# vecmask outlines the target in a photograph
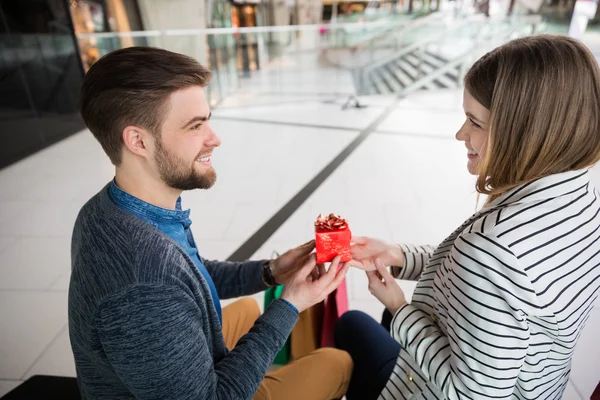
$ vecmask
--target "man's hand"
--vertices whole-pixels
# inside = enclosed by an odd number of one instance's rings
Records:
[[[386,266],[392,266],[403,267],[404,263],[404,254],[400,246],[394,244],[390,244],[380,240],[366,237],[356,237],[352,239],[353,244],[351,247],[352,260],[350,265],[368,271],[376,271],[375,261],[378,259]]]
[[[316,265],[316,256],[312,253],[307,261],[293,276],[285,285],[280,298],[286,300],[292,304],[301,312],[322,301],[334,290],[341,284],[349,268],[349,264],[339,264],[340,257],[336,257],[330,265],[327,271],[324,265]],[[316,268],[319,272],[317,278],[313,272]]]
[[[305,265],[308,260],[311,253],[315,247],[315,241],[313,240],[293,249],[289,250],[271,262],[271,268],[273,276],[278,284],[284,284],[304,265]]]
[[[402,290],[399,286],[396,281],[388,271],[382,261],[376,258],[375,263],[376,271],[366,271],[369,281],[369,290],[379,301],[385,305],[392,315],[394,316],[400,307],[407,303],[405,296]]]

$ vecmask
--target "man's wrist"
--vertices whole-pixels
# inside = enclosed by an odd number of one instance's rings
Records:
[[[278,285],[278,284],[273,274],[272,268],[273,260],[269,260],[263,264],[262,271],[262,278],[264,283],[269,287],[273,287]]]

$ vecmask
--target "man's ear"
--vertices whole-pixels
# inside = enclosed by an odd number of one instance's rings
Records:
[[[123,141],[126,150],[134,154],[145,158],[150,155],[150,150],[153,144],[153,138],[151,134],[145,130],[135,126],[128,126],[124,128],[122,135]]]

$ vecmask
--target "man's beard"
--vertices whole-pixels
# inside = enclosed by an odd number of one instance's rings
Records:
[[[204,174],[199,174],[194,167],[195,159],[191,165],[187,165],[186,162],[178,158],[163,147],[159,138],[156,142],[156,154],[155,158],[161,179],[169,186],[175,189],[181,190],[208,189],[212,187],[216,181],[216,171],[211,167],[207,168]]]

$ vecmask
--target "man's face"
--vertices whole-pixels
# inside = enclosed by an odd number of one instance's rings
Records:
[[[167,112],[160,137],[155,140],[155,146],[154,159],[161,178],[168,186],[180,190],[207,189],[213,186],[216,181],[216,173],[211,164],[211,157],[214,149],[222,144],[220,139],[211,128],[209,124],[210,110],[202,87],[196,86],[178,91],[172,94],[169,99]]]

